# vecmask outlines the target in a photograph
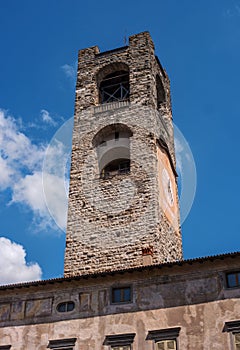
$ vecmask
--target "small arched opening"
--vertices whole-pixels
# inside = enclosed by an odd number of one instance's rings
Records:
[[[126,100],[130,99],[129,98],[129,94],[130,90],[129,85],[129,67],[123,63],[119,62],[115,63],[109,65],[102,68],[98,74],[97,78],[99,91],[99,100],[101,104]]]
[[[157,75],[156,78],[156,82],[157,98],[157,108],[160,108],[162,104],[166,102],[166,97],[164,88],[163,84],[159,75]]]
[[[113,124],[105,127],[98,132],[95,136],[93,140],[93,145],[96,149],[98,161],[99,173],[101,178],[107,178],[115,175],[126,174],[130,172],[130,139],[132,135],[130,128],[123,124]]]

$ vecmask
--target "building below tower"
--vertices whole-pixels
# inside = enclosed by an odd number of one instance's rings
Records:
[[[55,349],[80,350],[100,349],[105,350],[173,350],[206,350],[235,350],[239,349],[240,325],[240,253],[229,254],[150,266],[146,266],[118,271],[92,274],[5,286],[0,286],[0,350],[12,349],[33,350]]]

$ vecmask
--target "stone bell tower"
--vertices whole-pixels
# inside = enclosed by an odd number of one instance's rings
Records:
[[[182,250],[176,177],[174,148],[169,79],[154,52],[154,45],[148,31],[129,37],[129,45],[101,53],[96,45],[79,51],[74,124],[70,181],[68,218],[65,259],[65,276],[77,275],[105,271],[116,270],[177,260],[182,258]]]

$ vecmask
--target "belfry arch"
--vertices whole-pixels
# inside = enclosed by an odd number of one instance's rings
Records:
[[[94,137],[92,142],[97,154],[99,173],[102,178],[115,175],[126,173],[130,172],[130,139],[133,134],[130,128],[124,124],[118,123],[114,124],[108,125],[100,130]]]
[[[99,103],[101,104],[126,100],[130,99],[129,98],[130,91],[129,78],[129,69],[128,65],[122,62],[116,62],[103,67],[98,73],[97,76],[97,82],[99,94]]]

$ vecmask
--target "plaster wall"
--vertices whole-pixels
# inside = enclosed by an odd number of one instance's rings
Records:
[[[0,345],[12,345],[12,349],[46,349],[49,341],[70,338],[77,338],[74,350],[87,349],[108,349],[103,344],[104,340],[107,335],[130,333],[136,333],[132,349],[153,349],[153,341],[147,341],[146,337],[149,331],[177,327],[181,328],[178,340],[180,349],[212,350],[216,349],[231,350],[231,334],[222,331],[226,322],[240,319],[240,288],[226,288],[226,272],[239,270],[239,257],[202,262],[186,263],[178,265],[168,265],[156,268],[151,267],[138,271],[102,275],[97,277],[86,276],[78,279],[54,281],[28,286],[7,288],[0,291]],[[132,286],[132,299],[130,303],[114,304],[111,300],[111,287]],[[62,313],[57,312],[56,307],[58,303],[70,300],[75,302],[75,308],[72,312]]]

